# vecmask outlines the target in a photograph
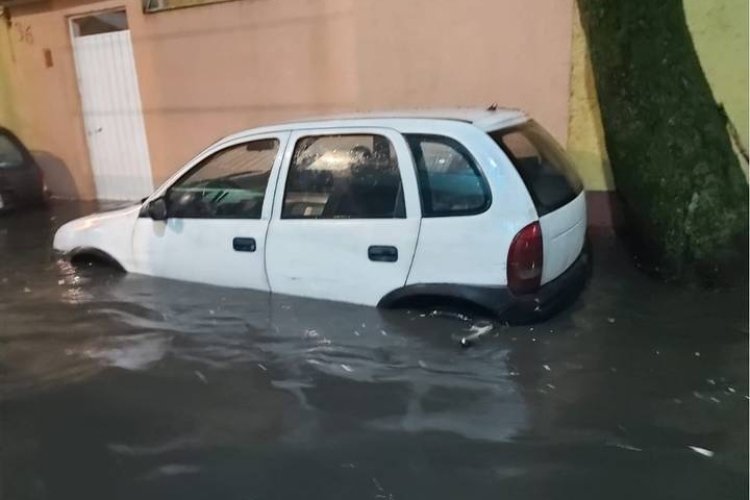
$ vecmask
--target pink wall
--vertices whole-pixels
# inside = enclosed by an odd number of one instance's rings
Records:
[[[52,0],[12,10],[12,21],[30,26],[36,36],[33,45],[11,41],[15,56],[11,73],[20,114],[26,117],[19,134],[33,146],[47,150],[63,159],[76,179],[77,195],[86,198],[94,196],[65,16],[126,4],[133,42],[154,178],[159,183],[215,138],[240,129],[306,115],[379,108],[503,104],[527,109],[563,141],[567,136],[572,0],[332,0],[243,0],[143,15],[139,0],[108,1],[92,3]],[[44,69],[42,48],[51,48],[56,66]]]

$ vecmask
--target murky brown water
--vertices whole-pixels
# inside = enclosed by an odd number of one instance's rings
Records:
[[[594,238],[595,268],[591,284],[574,306],[549,322],[531,327],[508,327],[483,320],[419,311],[390,311],[175,282],[96,269],[77,270],[51,259],[50,244],[55,229],[65,221],[94,209],[92,204],[57,204],[52,210],[0,217],[0,498],[7,499],[199,499],[222,499],[617,498],[747,498],[748,494],[748,295],[746,289],[718,292],[683,290],[654,282],[637,272],[613,237]],[[461,336],[481,330],[487,332],[474,348],[461,350],[456,342]]]

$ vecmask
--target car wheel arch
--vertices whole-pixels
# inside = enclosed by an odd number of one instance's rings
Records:
[[[77,265],[91,263],[91,262],[111,267],[124,272],[125,268],[117,259],[110,254],[100,249],[92,247],[77,247],[67,253],[66,257],[73,265]]]

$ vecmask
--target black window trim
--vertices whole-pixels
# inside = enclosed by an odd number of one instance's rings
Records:
[[[237,142],[233,142],[222,147],[204,156],[167,186],[158,196],[151,196],[141,201],[143,205],[139,213],[139,218],[150,218],[148,211],[148,204],[155,199],[161,198],[168,202],[168,194],[174,187],[184,179],[203,167],[205,163],[219,154],[236,147],[245,145],[255,142],[267,140],[275,140],[278,144],[276,155],[269,171],[269,181],[266,186],[266,191],[264,194],[264,202],[268,198],[273,170],[279,160],[279,155],[284,155],[286,148],[286,143],[278,135],[269,135],[242,139]],[[206,216],[198,217],[170,216],[169,218],[184,220],[263,220],[263,211],[258,218],[231,216]],[[274,196],[275,194],[275,181],[274,183]]]
[[[482,214],[489,210],[493,202],[492,190],[482,169],[478,166],[478,162],[470,150],[457,139],[443,134],[419,133],[405,133],[404,137],[411,153],[416,176],[420,202],[420,206],[423,218],[462,217]],[[423,159],[420,144],[425,139],[451,147],[465,158],[479,180],[481,188],[485,198],[485,202],[482,206],[472,209],[441,211],[433,211],[431,205],[431,193],[423,193],[423,184],[430,190],[429,181],[420,169]],[[419,141],[414,143],[411,141]]]
[[[405,219],[408,218],[406,206],[405,193],[403,186],[403,179],[401,166],[399,161],[398,152],[391,138],[381,132],[375,132],[368,130],[357,131],[337,132],[338,127],[332,127],[329,132],[322,133],[315,133],[319,130],[322,132],[325,129],[303,130],[306,132],[311,132],[304,135],[300,135],[293,140],[289,140],[290,156],[285,168],[286,172],[284,181],[283,192],[279,214],[279,220],[313,220],[336,221],[355,221]],[[394,206],[394,215],[390,217],[381,216],[361,218],[341,217],[337,218],[333,217],[313,216],[290,216],[284,214],[287,196],[287,190],[294,162],[294,158],[297,146],[304,139],[320,137],[349,137],[351,136],[364,136],[381,137],[387,140],[396,155],[396,165],[399,177],[399,181],[400,187],[397,195],[396,206],[400,205],[399,204],[398,196],[402,197],[400,202],[401,208],[399,212]],[[299,132],[303,132],[302,128]]]

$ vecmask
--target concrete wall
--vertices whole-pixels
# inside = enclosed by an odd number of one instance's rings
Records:
[[[88,2],[65,0],[52,0],[11,9],[13,24],[33,32],[33,43],[11,37],[7,48],[0,45],[3,54],[11,51],[10,76],[15,112],[23,117],[17,131],[30,146],[51,152],[68,165],[77,195],[87,199],[95,196],[86,147],[66,16],[126,5],[133,42],[154,178],[157,184],[213,140],[232,131],[274,121],[314,114],[393,107],[487,105],[492,102],[528,109],[563,142],[567,139],[572,0],[505,0],[496,2],[436,0],[242,0],[143,15],[139,0]],[[43,49],[51,49],[55,66],[44,67]],[[8,121],[9,112],[0,104],[0,121]]]
[[[724,105],[728,115],[740,135],[742,147],[748,148],[748,16],[749,2],[745,0],[683,0],[686,17],[701,64],[714,94],[716,101]],[[567,146],[577,163],[587,189],[597,191],[615,189],[603,139],[603,132],[597,97],[585,39],[577,12],[574,17],[572,51],[571,86],[569,133]]]

